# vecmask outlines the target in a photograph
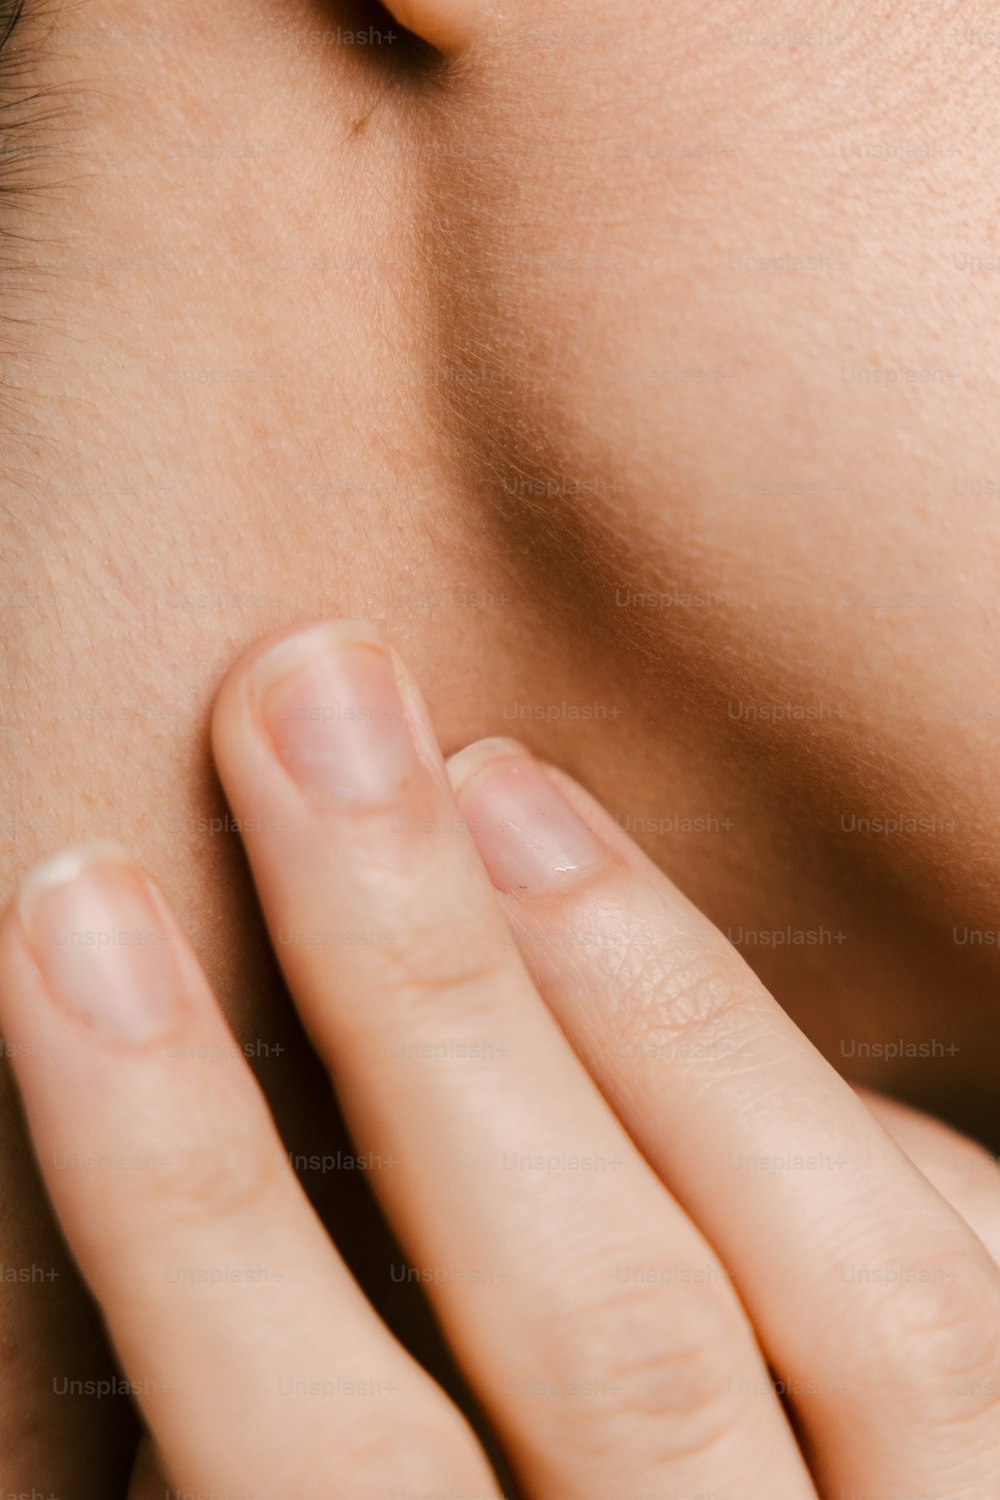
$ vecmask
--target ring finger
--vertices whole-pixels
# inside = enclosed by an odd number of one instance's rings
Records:
[[[497,740],[470,747],[449,762],[461,802],[536,983],[637,1142],[731,1268],[768,1355],[797,1410],[817,1475],[830,1494],[925,1493],[946,1482],[966,1500],[991,1500],[1000,1463],[1000,1274],[975,1233],[903,1154],[848,1085],[800,1032],[717,928],[678,891],[609,816],[569,778],[529,757],[515,742]],[[583,879],[567,876],[561,839],[590,854]]]

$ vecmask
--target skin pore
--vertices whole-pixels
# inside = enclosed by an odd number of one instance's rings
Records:
[[[207,716],[221,677],[247,643],[278,627],[341,614],[381,621],[423,685],[446,753],[488,733],[515,734],[589,786],[751,961],[780,1002],[849,1077],[890,1090],[987,1139],[995,1094],[998,816],[993,747],[1000,707],[994,660],[997,439],[991,329],[998,325],[988,147],[997,113],[993,59],[957,37],[986,21],[966,5],[950,19],[829,6],[797,45],[781,6],[747,25],[738,9],[546,5],[427,13],[433,42],[470,25],[471,50],[441,63],[374,8],[289,0],[161,8],[143,0],[51,2],[19,22],[31,121],[16,138],[26,157],[5,257],[2,659],[5,785],[4,889],[53,848],[92,837],[119,837],[161,881],[299,1154],[331,1151],[326,1086],[297,1043],[207,751]],[[100,1375],[94,1327],[37,1195],[10,1092],[5,1093],[4,1265],[53,1268],[55,1280],[2,1286],[6,1488],[102,1496],[121,1467],[111,1440],[123,1405],[58,1397],[53,1382]],[[343,1244],[358,1212],[360,1173],[341,1170],[310,1180]]]

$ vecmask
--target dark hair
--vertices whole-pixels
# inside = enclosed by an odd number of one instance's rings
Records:
[[[6,0],[6,3],[0,4],[0,50],[6,45],[23,12],[24,0]]]
[[[30,62],[34,55],[23,44],[27,27],[27,0],[0,0],[0,192],[8,190],[11,182],[7,170],[11,156],[17,158],[14,136],[20,137],[21,127],[32,112],[32,105],[40,102],[37,87],[33,83],[28,72]]]
[[[0,0],[0,216],[0,266],[5,267],[9,264],[11,246],[23,236],[23,228],[14,212],[16,202],[42,183],[45,174],[38,169],[45,149],[35,128],[49,114],[49,102],[34,70],[38,55],[38,37],[32,24],[37,12],[32,0]]]
[[[30,357],[29,331],[45,322],[44,306],[52,280],[52,269],[42,247],[58,240],[59,206],[47,201],[60,173],[66,174],[65,142],[60,138],[59,121],[66,116],[69,94],[65,87],[46,78],[40,64],[46,59],[54,9],[63,10],[64,0],[0,0],[0,439],[17,436],[25,423],[31,379],[24,379],[25,360]],[[9,477],[7,452],[0,463],[0,476]]]

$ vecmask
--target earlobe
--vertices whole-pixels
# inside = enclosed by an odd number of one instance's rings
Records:
[[[494,0],[385,0],[386,7],[399,23],[437,49],[446,53],[460,50],[475,40],[496,10]]]

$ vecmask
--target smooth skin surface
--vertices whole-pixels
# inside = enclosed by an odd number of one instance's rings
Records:
[[[974,1228],[942,1197],[768,995],[732,948],[579,788],[508,740],[481,741],[445,765],[417,686],[374,628],[344,620],[262,644],[228,677],[213,718],[214,754],[232,808],[248,825],[245,843],[265,919],[303,1022],[342,1099],[356,1145],[376,1162],[372,1181],[411,1265],[420,1270],[445,1335],[505,1450],[523,1496],[602,1500],[616,1493],[739,1494],[750,1500],[806,1500],[853,1493],[945,1493],[990,1500],[1000,1460],[1000,1266]],[[57,856],[31,874],[0,928],[0,1009],[40,1169],[66,1237],[100,1308],[151,1437],[132,1492],[263,1493],[294,1500],[328,1489],[347,1500],[387,1500],[401,1493],[499,1497],[485,1457],[453,1406],[389,1335],[346,1271],[296,1180],[262,1098],[165,899],[117,844],[95,843]],[[819,1170],[754,1173],[739,1163],[775,1161],[790,1144]],[[568,934],[587,931],[585,984]]]
[[[406,42],[381,12],[342,0],[177,0],[35,0],[20,34],[24,128],[4,139],[5,207],[0,642],[5,820],[0,881],[6,896],[33,863],[81,839],[118,837],[160,880],[274,1109],[312,1197],[352,1266],[429,1362],[435,1341],[411,1294],[383,1276],[394,1250],[366,1210],[365,1181],[290,1012],[208,750],[210,704],[234,657],[264,632],[344,613],[383,620],[427,691],[444,750],[511,732],[582,781],[720,929],[839,1072],[929,1109],[997,1149],[1000,820],[996,779],[996,331],[1000,308],[993,242],[998,53],[988,7],[829,6],[800,31],[785,9],[567,3],[415,6],[405,17],[443,56]],[[0,1284],[0,1407],[6,1488],[104,1500],[132,1459],[125,1403],[60,1395],[63,1380],[107,1378],[109,1359],[35,1179],[9,1075],[0,1082],[0,1259],[20,1277]]]

